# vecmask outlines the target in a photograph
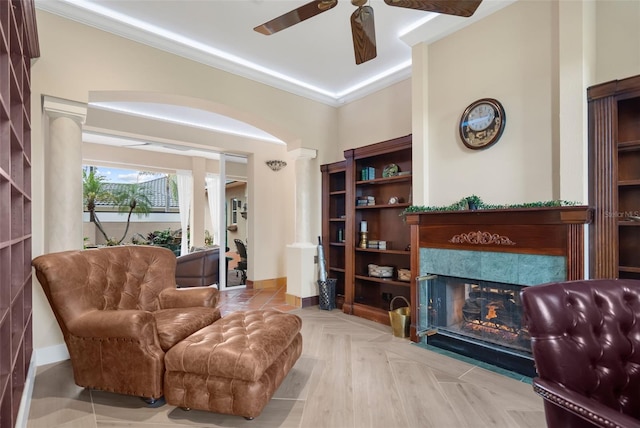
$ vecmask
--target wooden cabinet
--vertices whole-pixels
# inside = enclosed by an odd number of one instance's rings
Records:
[[[339,309],[343,307],[345,292],[345,280],[346,212],[346,162],[342,161],[321,166],[322,178],[322,192],[323,196],[322,205],[322,239],[327,268],[328,277],[336,279],[336,304]]]
[[[411,270],[410,229],[401,215],[403,211],[411,202],[412,143],[410,135],[375,144],[345,151],[346,161],[322,166],[323,176],[323,195],[323,234],[330,244],[325,246],[329,253],[330,276],[337,275],[339,287],[344,287],[344,302],[342,306],[344,312],[389,325],[388,313],[391,301],[395,296],[402,296],[410,302],[410,280],[414,275],[408,275],[407,280],[400,280],[398,274],[399,269]],[[391,277],[371,275],[386,269],[392,268]],[[366,243],[362,241],[362,222],[366,222]],[[344,243],[338,241],[338,233],[344,227]],[[402,300],[395,307],[406,306]],[[370,271],[374,265],[383,268]],[[329,184],[333,178],[337,182]]]
[[[587,90],[589,106],[589,162],[590,180],[589,193],[590,203],[594,208],[594,226],[590,230],[590,262],[592,278],[631,278],[640,279],[640,75],[629,78],[605,83],[591,87]]]
[[[0,427],[11,427],[15,425],[32,353],[31,236],[31,163],[30,120],[30,60],[38,54],[35,32],[34,9],[31,1],[0,1]]]

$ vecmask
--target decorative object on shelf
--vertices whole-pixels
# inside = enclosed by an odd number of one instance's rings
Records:
[[[344,230],[343,228],[339,228],[338,230],[337,237],[337,242],[339,242],[341,243],[345,241],[344,238]]]
[[[398,280],[400,281],[404,281],[409,282],[410,280],[411,274],[410,269],[406,269],[403,268],[399,269],[398,270]]]
[[[366,249],[368,244],[368,232],[364,231],[365,232],[361,231],[360,233],[360,237],[359,248],[361,248]]]
[[[368,275],[373,277],[384,278],[393,278],[393,266],[381,266],[374,264],[368,264]]]
[[[506,121],[506,116],[504,108],[498,100],[490,98],[484,98],[473,102],[465,109],[460,119],[459,128],[460,137],[465,146],[473,150],[484,149],[489,147],[497,142],[501,136],[504,130]]]
[[[367,248],[368,244],[368,236],[367,238],[368,233],[367,226],[367,222],[365,221],[361,221],[360,226],[360,238],[359,247],[362,248]]]
[[[372,180],[376,178],[375,176],[376,172],[375,168],[370,166],[368,167],[364,167],[361,172],[361,180],[363,181]]]
[[[389,177],[397,176],[399,173],[399,166],[393,163],[384,167],[382,174],[382,177],[386,178]]]
[[[475,195],[472,195],[465,198],[467,202],[468,208],[470,210],[474,210],[474,211],[478,209],[482,203],[482,202],[481,198]]]
[[[396,197],[397,196],[393,196],[389,198],[388,204],[393,205],[398,204],[400,202],[400,198]]]
[[[286,162],[282,160],[269,160],[265,162],[268,167],[275,172],[276,172],[282,169],[287,166]]]

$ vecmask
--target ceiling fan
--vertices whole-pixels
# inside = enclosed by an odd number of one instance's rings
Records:
[[[352,35],[356,64],[360,64],[377,57],[376,46],[373,7],[365,5],[369,0],[351,0],[352,4],[357,8],[351,16]],[[315,0],[258,26],[254,30],[265,35],[270,35],[292,26],[335,7],[338,0]],[[465,17],[471,16],[478,7],[482,0],[384,0],[387,5]]]

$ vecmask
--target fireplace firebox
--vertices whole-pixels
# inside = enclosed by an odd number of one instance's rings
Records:
[[[530,338],[527,330],[522,324],[522,309],[520,298],[521,285],[469,279],[438,275],[431,275],[426,283],[426,299],[419,311],[425,318],[423,325],[426,343],[529,376],[536,375],[530,348]]]

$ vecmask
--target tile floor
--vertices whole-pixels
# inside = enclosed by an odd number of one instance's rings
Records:
[[[389,327],[343,313],[339,310],[327,311],[314,307],[299,309],[285,304],[285,288],[279,289],[232,289],[222,292],[219,305],[223,314],[242,309],[272,308],[295,313],[302,318],[304,345],[303,354],[259,417],[250,422],[241,417],[194,410],[188,412],[170,405],[147,406],[140,398],[81,388],[73,383],[72,369],[69,360],[38,367],[26,428],[167,428],[171,427],[232,428],[427,428],[544,428],[545,424],[542,400],[533,391],[529,383],[496,373],[469,361],[464,361],[434,352],[392,335]]]
[[[232,289],[228,289],[220,293],[220,298],[218,306],[220,309],[222,316],[231,312],[242,310],[257,309],[276,309],[282,312],[288,312],[297,309],[296,307],[287,305],[285,296],[286,290],[286,286],[276,289],[250,289],[244,288],[236,290]]]

